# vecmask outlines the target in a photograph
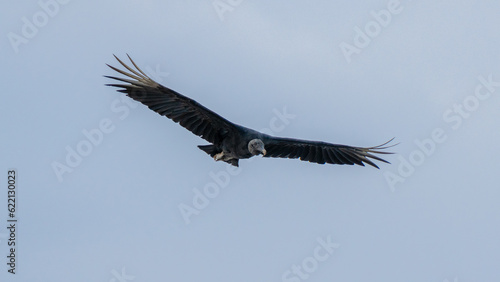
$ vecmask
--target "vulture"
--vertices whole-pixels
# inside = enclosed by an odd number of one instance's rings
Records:
[[[128,72],[106,64],[113,70],[127,77],[123,78],[108,76],[104,77],[123,82],[119,84],[107,84],[105,85],[120,88],[116,91],[124,93],[129,97],[145,105],[155,112],[172,120],[193,133],[209,142],[210,144],[197,146],[217,161],[223,161],[237,167],[240,159],[247,159],[254,156],[261,155],[268,158],[282,158],[297,159],[319,164],[357,165],[362,166],[366,164],[379,168],[373,161],[388,162],[375,154],[393,154],[384,150],[395,145],[388,145],[394,138],[380,145],[371,147],[358,147],[313,141],[276,137],[259,132],[231,122],[192,99],[154,81],[143,72],[127,54],[130,61],[134,68],[126,64],[114,55],[116,59]]]

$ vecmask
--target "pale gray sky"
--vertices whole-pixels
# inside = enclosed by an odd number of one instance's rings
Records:
[[[3,89],[0,117],[1,143],[0,172],[4,175],[0,190],[0,281],[250,281],[498,281],[500,277],[500,192],[498,179],[500,100],[500,1],[400,1],[390,0],[289,2],[227,0],[207,1],[111,1],[103,2],[44,0],[9,3],[9,8],[0,19]],[[118,65],[112,54],[125,59],[127,53],[155,79],[203,104],[235,123],[283,136],[359,146],[374,146],[396,137],[395,155],[386,157],[392,164],[380,164],[380,170],[369,167],[318,165],[296,160],[255,158],[241,161],[239,170],[231,170],[223,163],[215,162],[195,146],[207,143],[171,121],[130,100],[103,84],[111,82],[102,76],[116,74],[104,64]],[[16,212],[16,275],[8,274],[7,172],[10,168],[17,171]]]

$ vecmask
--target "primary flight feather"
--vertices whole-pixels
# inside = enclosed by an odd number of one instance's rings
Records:
[[[246,159],[258,155],[266,157],[298,159],[320,164],[342,164],[364,166],[365,163],[377,168],[379,168],[372,160],[389,163],[374,154],[391,154],[390,152],[380,151],[392,146],[386,146],[392,139],[385,143],[374,147],[357,147],[313,141],[274,137],[233,123],[229,121],[195,101],[175,91],[156,82],[147,76],[134,62],[131,58],[127,55],[134,68],[130,67],[115,56],[118,61],[128,72],[108,65],[112,69],[129,78],[122,78],[110,76],[105,76],[126,84],[107,84],[105,85],[121,88],[117,91],[124,93],[131,98],[140,102],[159,114],[167,117],[212,144],[197,146],[218,161],[224,161],[238,167],[239,159]]]

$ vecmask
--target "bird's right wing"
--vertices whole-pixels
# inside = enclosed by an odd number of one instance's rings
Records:
[[[343,164],[352,165],[356,164],[362,166],[366,163],[376,168],[379,168],[371,159],[387,163],[387,161],[373,154],[393,154],[389,152],[381,151],[393,146],[385,146],[394,139],[392,139],[383,144],[372,147],[356,147],[344,145],[332,144],[324,142],[311,141],[286,138],[282,138],[266,135],[264,142],[266,153],[263,157],[287,158],[294,159],[301,158],[299,160],[322,164],[326,163],[335,164]]]
[[[223,137],[231,131],[235,129],[235,125],[192,99],[182,95],[171,89],[159,84],[150,78],[133,62],[131,58],[127,55],[135,69],[131,68],[115,56],[119,63],[130,72],[124,71],[109,65],[108,66],[114,70],[130,78],[121,78],[110,76],[104,76],[109,78],[124,82],[129,84],[105,84],[108,86],[112,86],[121,88],[118,92],[126,93],[131,98],[140,102],[159,114],[167,117],[190,131],[196,135],[214,144],[218,144]]]

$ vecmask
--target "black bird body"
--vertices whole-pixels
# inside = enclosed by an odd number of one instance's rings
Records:
[[[254,156],[249,150],[247,145],[251,140],[258,139],[263,139],[264,134],[248,128],[235,124],[233,124],[234,130],[228,134],[224,135],[219,145],[203,145],[197,146],[201,149],[206,152],[211,156],[214,157],[219,153],[224,152],[224,156],[227,156],[223,160],[236,166],[238,166],[238,159],[246,159]]]
[[[159,114],[167,117],[212,144],[197,146],[218,161],[225,161],[237,167],[239,159],[246,159],[260,154],[266,157],[298,159],[321,164],[329,163],[334,164],[363,165],[365,163],[377,168],[379,167],[368,158],[388,163],[388,162],[373,154],[391,154],[382,150],[391,146],[384,146],[393,139],[381,145],[367,148],[333,144],[324,142],[275,137],[232,123],[195,101],[171,89],[159,84],[151,79],[129,58],[135,69],[128,66],[115,56],[115,57],[129,72],[124,71],[108,65],[112,69],[128,77],[129,78],[106,77],[120,81],[127,84],[106,84],[110,86],[119,87],[119,92],[125,93],[131,98],[140,102]]]

